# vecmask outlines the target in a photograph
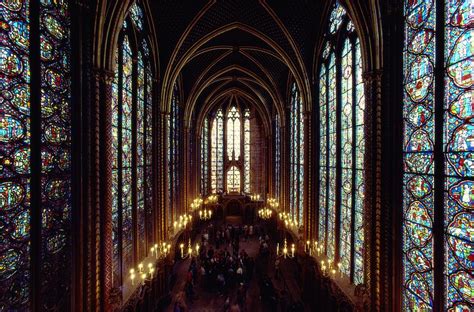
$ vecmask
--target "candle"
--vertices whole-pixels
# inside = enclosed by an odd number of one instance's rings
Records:
[[[330,272],[332,272],[334,278],[336,276],[335,273],[336,275],[336,270],[334,269]]]
[[[277,257],[279,253],[279,243],[277,243],[276,251]]]
[[[183,252],[184,244],[182,243],[180,244],[181,254],[182,259],[184,256],[184,250]]]
[[[155,248],[153,247],[152,246],[150,250],[151,256],[153,256],[155,252]]]
[[[151,269],[150,267],[150,272],[151,280],[153,278],[153,274],[155,269],[153,267]]]
[[[139,273],[142,273],[143,265],[143,263],[141,263],[138,265]]]
[[[341,271],[342,264],[340,262],[337,264],[338,268],[338,269],[340,273],[340,277],[342,278],[342,269]]]
[[[130,276],[132,283],[132,287],[134,284],[135,274],[132,273]]]
[[[143,283],[145,282],[147,274],[146,273],[142,273],[141,276]]]
[[[306,249],[305,247],[306,250],[304,251],[309,252],[310,252],[310,242],[309,239],[306,243]]]
[[[295,248],[295,244],[292,244],[291,250],[292,252],[292,257],[294,257]]]

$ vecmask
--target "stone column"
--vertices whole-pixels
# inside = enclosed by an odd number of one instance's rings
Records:
[[[100,152],[99,148],[100,136],[100,132],[99,128],[100,122],[100,114],[99,110],[100,106],[100,81],[101,77],[99,69],[93,69],[91,73],[91,81],[92,95],[90,111],[90,142],[89,153],[90,165],[88,174],[90,183],[88,191],[90,195],[88,204],[87,225],[87,274],[87,302],[86,311],[93,311],[100,310],[100,290],[101,286],[100,271],[100,213]]]
[[[160,180],[159,182],[161,187],[160,188],[161,199],[160,204],[158,208],[161,214],[160,219],[160,229],[159,234],[160,240],[164,240],[165,238],[169,238],[168,234],[168,226],[166,221],[168,217],[168,213],[167,208],[169,204],[168,199],[167,189],[168,185],[167,168],[168,164],[167,163],[168,144],[167,127],[167,121],[169,117],[169,114],[165,112],[161,112],[160,119],[160,132],[158,137],[160,138],[161,146],[159,153],[161,157],[161,160],[159,164],[161,169],[159,174]]]
[[[313,190],[312,185],[312,160],[312,138],[311,133],[312,129],[311,116],[311,112],[304,112],[304,144],[305,148],[304,161],[304,210],[304,244],[308,240],[312,239],[313,226],[314,222],[313,218],[314,214],[312,204],[312,194]]]
[[[112,311],[112,304],[110,297],[113,285],[113,257],[112,234],[112,164],[113,154],[112,139],[112,83],[114,76],[113,72],[102,70],[100,73],[100,81],[99,85],[100,97],[100,107],[99,111],[100,115],[100,123],[99,127],[100,137],[100,146],[99,150],[100,158],[100,234],[101,238],[100,245],[100,260],[101,267],[100,272],[101,294],[101,309],[104,311]]]
[[[382,214],[381,191],[381,148],[382,144],[381,121],[382,70],[378,70],[364,73],[365,101],[366,99],[364,121],[365,143],[365,158],[364,162],[366,182],[364,206],[365,251],[364,260],[365,283],[371,297],[372,304],[376,310],[381,306],[381,287],[382,261],[383,253],[381,244],[382,240]]]

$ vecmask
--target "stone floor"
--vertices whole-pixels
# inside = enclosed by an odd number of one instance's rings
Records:
[[[309,311],[308,307],[297,309],[289,309],[292,302],[301,302],[301,290],[299,285],[295,278],[298,273],[292,259],[281,259],[281,277],[276,279],[274,266],[275,260],[274,255],[265,262],[258,258],[259,243],[257,238],[252,238],[248,242],[240,241],[240,248],[245,249],[248,254],[256,260],[255,273],[249,284],[245,305],[246,306],[237,311],[255,312],[278,311]],[[198,282],[195,289],[196,296],[192,303],[187,300],[187,307],[188,311],[205,312],[216,311],[221,312],[225,312],[224,305],[227,296],[222,296],[216,293],[206,290]],[[280,304],[270,306],[263,303],[260,297],[260,293],[258,277],[262,272],[266,273],[272,280],[273,284],[276,289],[278,294],[284,293],[288,308],[281,309]],[[184,296],[185,277],[191,260],[187,259],[178,263],[177,274],[177,280],[172,292],[173,300],[165,312],[173,312],[174,303],[177,297]],[[231,305],[236,304],[236,288],[229,295]]]

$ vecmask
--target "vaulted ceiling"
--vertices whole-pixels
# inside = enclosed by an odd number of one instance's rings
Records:
[[[165,1],[150,1],[151,9],[157,32],[163,87],[161,91],[162,103],[169,103],[172,85],[177,81],[181,81],[184,98],[185,119],[189,126],[193,126],[195,121],[214,104],[219,104],[220,100],[231,94],[236,94],[251,105],[256,105],[263,118],[268,120],[277,112],[283,117],[289,79],[296,81],[306,101],[310,101],[310,75],[318,27],[322,9],[326,1],[320,2],[306,0],[300,1],[290,1],[226,0],[205,1],[199,0],[191,0],[181,1],[167,0]]]

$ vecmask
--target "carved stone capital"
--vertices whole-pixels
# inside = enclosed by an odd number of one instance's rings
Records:
[[[363,78],[364,82],[369,83],[371,83],[375,81],[381,81],[383,73],[383,70],[379,69],[379,70],[368,71],[363,73]]]

